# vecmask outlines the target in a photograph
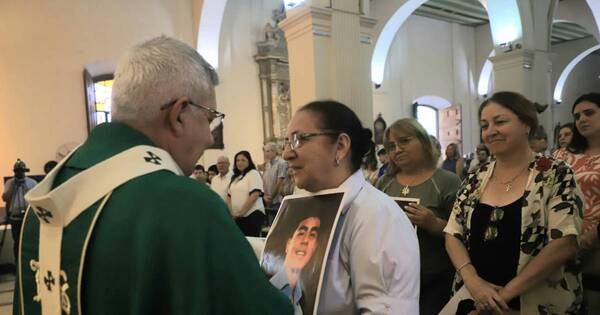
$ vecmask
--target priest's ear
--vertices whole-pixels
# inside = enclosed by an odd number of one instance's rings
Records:
[[[177,136],[183,134],[184,128],[184,119],[183,115],[184,115],[186,111],[189,111],[188,100],[185,98],[179,98],[171,105],[163,109],[168,111],[165,118],[165,122],[169,129]]]

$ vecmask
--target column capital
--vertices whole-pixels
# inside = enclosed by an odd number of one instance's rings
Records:
[[[279,27],[285,32],[286,38],[289,41],[301,36],[312,31],[312,35],[330,37],[332,28],[331,23],[333,12],[338,11],[337,9],[308,6],[307,7],[299,8],[289,12],[287,18],[279,23]],[[371,39],[371,31],[377,23],[377,19],[362,15],[360,17],[361,37],[361,41],[370,43]]]
[[[535,52],[530,50],[517,50],[509,52],[496,55],[489,58],[492,63],[495,71],[518,67],[521,67],[525,69],[531,69],[534,60]]]

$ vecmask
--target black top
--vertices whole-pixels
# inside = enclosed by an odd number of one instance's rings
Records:
[[[471,235],[469,253],[471,261],[479,276],[483,279],[489,282],[500,286],[504,286],[516,276],[517,272],[520,250],[521,220],[521,211],[523,199],[522,197],[507,205],[499,207],[492,206],[480,203],[477,204],[471,218]],[[488,227],[497,228],[497,235],[495,239],[485,241],[484,236]],[[503,214],[502,219],[490,223],[491,214],[495,208],[499,208]],[[517,296],[507,304],[513,309],[520,310],[520,302]]]

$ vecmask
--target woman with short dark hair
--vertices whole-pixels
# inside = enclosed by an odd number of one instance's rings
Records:
[[[364,178],[360,169],[362,158],[374,147],[371,130],[363,128],[356,114],[343,104],[333,101],[317,101],[305,105],[296,112],[289,124],[283,156],[288,163],[292,175],[297,186],[310,192],[315,192],[326,189],[341,188],[347,191],[338,223],[333,236],[320,297],[319,314],[355,314],[362,313],[385,314],[418,314],[419,260],[418,241],[408,218],[394,201],[368,183]]]

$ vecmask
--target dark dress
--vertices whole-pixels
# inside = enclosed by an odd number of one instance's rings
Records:
[[[471,221],[471,239],[469,251],[469,255],[472,263],[480,277],[489,282],[500,286],[504,286],[517,275],[517,271],[519,258],[521,227],[521,212],[523,197],[507,205],[499,207],[503,213],[502,219],[495,221],[490,220],[492,211],[497,207],[481,203],[477,204],[473,213]],[[486,241],[484,238],[487,227],[497,228],[497,238]],[[508,304],[511,309],[516,310],[520,310],[520,302],[519,297],[515,297]]]

